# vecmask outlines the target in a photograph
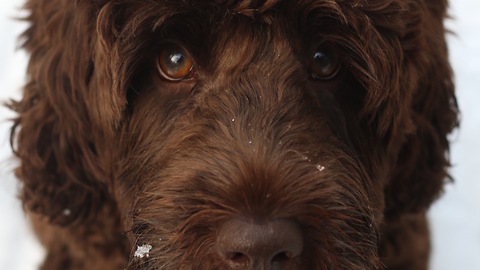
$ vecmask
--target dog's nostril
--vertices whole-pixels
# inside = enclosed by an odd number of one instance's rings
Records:
[[[226,254],[226,258],[232,263],[236,265],[249,265],[250,263],[250,258],[246,255],[240,252],[231,252]]]
[[[277,254],[271,259],[272,263],[282,263],[291,259],[295,257],[295,254],[294,254],[290,252],[284,251]]]
[[[262,223],[258,223],[237,219],[226,221],[218,230],[216,244],[217,252],[232,269],[286,269],[291,260],[301,255],[303,248],[303,237],[300,228],[295,222],[287,220],[276,220]]]

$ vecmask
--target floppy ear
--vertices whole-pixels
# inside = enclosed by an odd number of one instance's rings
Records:
[[[386,2],[372,1],[361,7],[369,20],[358,19],[350,22],[355,32],[347,36],[360,37],[360,41],[348,40],[349,46],[359,52],[350,55],[362,55],[352,66],[358,80],[366,87],[365,100],[360,119],[360,125],[364,128],[368,138],[362,138],[359,152],[363,154],[374,153],[368,160],[377,173],[378,182],[384,187],[385,214],[387,219],[394,218],[400,214],[424,211],[440,194],[448,175],[447,171],[449,164],[448,152],[449,148],[448,135],[458,124],[458,109],[454,93],[452,73],[449,63],[443,21],[446,16],[446,0],[432,0],[427,4],[421,0],[399,1]],[[354,134],[349,137],[360,138],[361,134]],[[363,18],[352,14],[349,18]]]
[[[108,128],[101,129],[98,120],[101,116],[98,110],[103,110],[107,116],[117,113],[111,102],[102,99],[108,98],[109,92],[97,93],[96,84],[92,79],[95,67],[93,59],[93,51],[96,37],[91,35],[95,32],[95,6],[89,2],[67,1],[59,8],[58,1],[29,1],[25,8],[31,12],[27,19],[31,25],[23,35],[24,42],[23,46],[30,55],[27,73],[28,82],[25,87],[22,101],[10,102],[9,107],[18,113],[11,131],[11,145],[20,162],[16,173],[21,182],[21,198],[26,210],[45,216],[54,224],[65,225],[94,216],[108,196],[110,163],[106,154],[107,148],[105,144],[109,139]],[[102,108],[93,108],[99,103],[105,104]],[[98,98],[97,103],[92,103],[92,98]],[[114,122],[110,118],[104,121]]]
[[[412,88],[404,115],[409,118],[408,131],[404,131],[403,141],[395,141],[390,143],[401,145],[397,157],[392,159],[393,170],[391,179],[386,188],[385,198],[386,202],[386,217],[392,217],[403,212],[413,212],[425,210],[440,194],[445,182],[449,177],[447,171],[450,164],[448,155],[449,145],[447,136],[458,124],[458,109],[455,96],[451,69],[448,60],[448,54],[443,23],[446,7],[445,1],[439,0],[427,7],[423,4],[419,4],[419,10],[423,13],[410,22],[418,21],[409,26],[409,32],[402,44],[405,56],[403,76],[400,91],[407,91]]]

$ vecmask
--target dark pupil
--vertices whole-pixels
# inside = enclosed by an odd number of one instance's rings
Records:
[[[182,52],[174,51],[173,51],[169,54],[167,63],[168,68],[173,70],[180,69],[185,65],[185,58]]]
[[[171,54],[170,57],[171,64],[176,65],[181,65],[181,64],[184,60],[184,59],[183,55],[179,52],[175,52]]]
[[[329,73],[329,71],[332,67],[332,60],[329,56],[328,53],[326,53],[322,51],[316,51],[314,55],[314,60],[317,66],[321,71],[325,73]]]

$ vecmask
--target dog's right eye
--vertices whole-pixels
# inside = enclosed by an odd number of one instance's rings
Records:
[[[327,46],[322,46],[317,48],[312,57],[311,67],[312,75],[313,79],[325,80],[329,80],[333,78],[337,75],[339,71],[341,66],[339,57],[333,49]]]
[[[188,80],[193,78],[194,64],[192,57],[189,54],[184,48],[178,45],[174,44],[170,44],[163,47],[157,60],[157,67],[159,72],[161,76],[167,80],[172,81]]]

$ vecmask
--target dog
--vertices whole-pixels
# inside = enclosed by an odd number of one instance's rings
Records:
[[[224,0],[206,1],[182,0],[95,0],[89,1],[27,0],[29,28],[22,35],[23,47],[29,54],[28,77],[21,100],[8,103],[17,114],[12,127],[11,144],[20,165],[15,171],[21,183],[20,197],[36,233],[48,253],[40,269],[226,269],[281,269],[285,270],[316,269],[427,269],[430,245],[425,210],[441,195],[444,184],[449,180],[448,135],[458,124],[458,111],[445,39],[446,0],[398,0],[378,1],[350,0]]]

